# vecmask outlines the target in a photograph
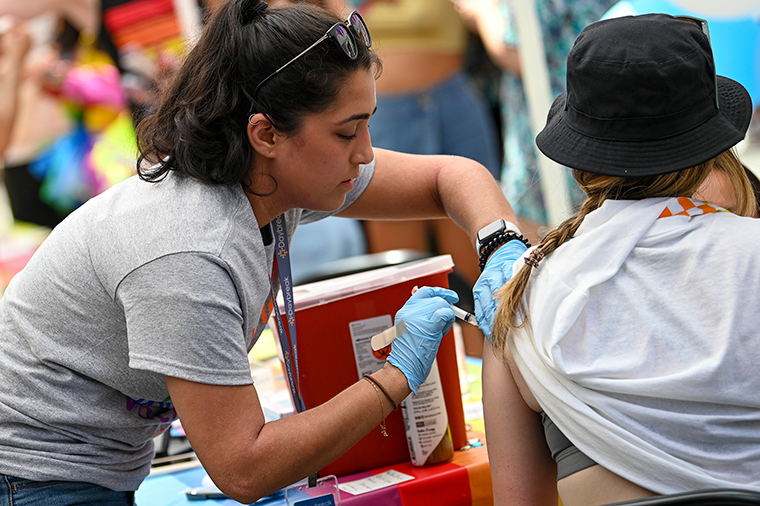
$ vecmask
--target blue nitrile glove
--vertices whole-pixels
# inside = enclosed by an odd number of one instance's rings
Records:
[[[493,253],[487,262],[483,271],[473,288],[475,315],[479,327],[489,341],[491,340],[493,320],[497,306],[493,294],[512,278],[512,269],[514,262],[528,249],[520,240],[512,240],[502,246]]]
[[[418,289],[396,314],[396,322],[404,320],[406,324],[406,332],[394,341],[387,361],[402,371],[406,377],[412,392],[417,393],[418,388],[426,379],[429,374],[442,338],[451,328],[456,317],[450,304],[458,301],[458,295],[454,291],[438,287],[423,287]]]

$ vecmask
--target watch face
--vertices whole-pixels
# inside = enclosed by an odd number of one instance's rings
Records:
[[[487,238],[496,233],[505,229],[506,225],[503,219],[499,219],[483,228],[478,232],[477,237],[479,242],[483,242]]]

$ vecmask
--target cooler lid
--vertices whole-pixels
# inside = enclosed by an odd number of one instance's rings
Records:
[[[295,310],[300,310],[336,301],[410,280],[449,271],[453,269],[454,264],[451,256],[447,254],[438,256],[334,278],[307,284],[299,285],[293,288]],[[281,289],[277,299],[280,310],[284,312],[284,303]]]

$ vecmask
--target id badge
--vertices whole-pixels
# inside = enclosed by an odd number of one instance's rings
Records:
[[[292,486],[285,489],[285,498],[288,506],[341,506],[340,493],[338,486],[337,476],[329,475],[316,480],[316,483],[311,486],[307,483],[303,483]]]

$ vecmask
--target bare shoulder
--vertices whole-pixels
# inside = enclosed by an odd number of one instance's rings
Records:
[[[521,374],[508,347],[505,348],[505,361],[512,375],[520,393],[527,405],[533,410],[539,413],[543,411]]]

